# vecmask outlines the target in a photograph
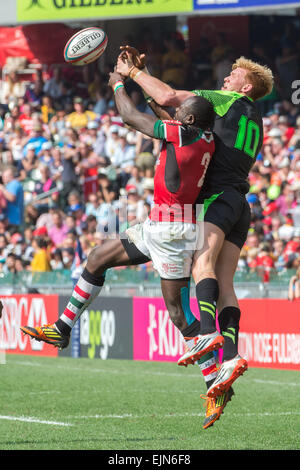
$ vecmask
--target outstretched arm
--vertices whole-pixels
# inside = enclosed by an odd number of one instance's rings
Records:
[[[157,104],[161,106],[168,106],[177,107],[190,96],[193,96],[192,92],[184,90],[176,90],[160,80],[148,74],[145,69],[141,70],[140,68],[136,67],[133,58],[130,47],[122,47],[123,51],[118,58],[116,71],[125,77],[129,77],[135,81],[144,91],[147,94],[152,97]]]
[[[117,108],[120,115],[125,123],[130,126],[144,134],[154,138],[154,125],[157,120],[157,118],[151,115],[144,113],[139,112],[130,98],[127,94],[125,90],[123,81],[122,76],[118,73],[114,72],[110,74],[109,84],[113,89]]]

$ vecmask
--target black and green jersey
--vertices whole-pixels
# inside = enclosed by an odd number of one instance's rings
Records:
[[[215,151],[207,172],[203,190],[218,192],[218,191],[228,187],[233,187],[243,193],[247,193],[249,189],[248,178],[249,171],[254,163],[262,145],[263,135],[262,119],[252,99],[239,93],[230,91],[194,90],[193,93],[197,95],[205,98],[213,104],[216,115],[215,125],[213,130],[215,135]]]

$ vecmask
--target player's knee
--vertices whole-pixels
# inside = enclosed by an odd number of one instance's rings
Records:
[[[180,305],[179,304],[177,305],[169,305],[168,308],[169,315],[172,322],[180,331],[185,327],[185,322],[186,322],[184,314]]]
[[[103,267],[104,269],[104,266],[102,266],[102,261],[103,257],[101,255],[101,247],[95,247],[90,253],[87,260],[87,270],[93,274],[95,274]]]

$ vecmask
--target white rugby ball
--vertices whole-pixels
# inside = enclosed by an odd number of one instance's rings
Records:
[[[65,46],[64,51],[64,58],[66,62],[71,63],[75,65],[85,65],[90,63],[98,59],[102,54],[106,48],[108,40],[106,33],[100,28],[96,27],[90,27],[82,30],[73,35],[69,40]]]

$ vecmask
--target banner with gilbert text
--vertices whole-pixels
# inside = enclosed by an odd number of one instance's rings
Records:
[[[165,15],[175,15],[178,13],[187,13],[193,11],[193,0],[17,0],[17,18],[18,22],[22,22],[51,21],[49,20],[59,21],[76,19],[80,20],[89,19],[97,20],[130,17]]]

